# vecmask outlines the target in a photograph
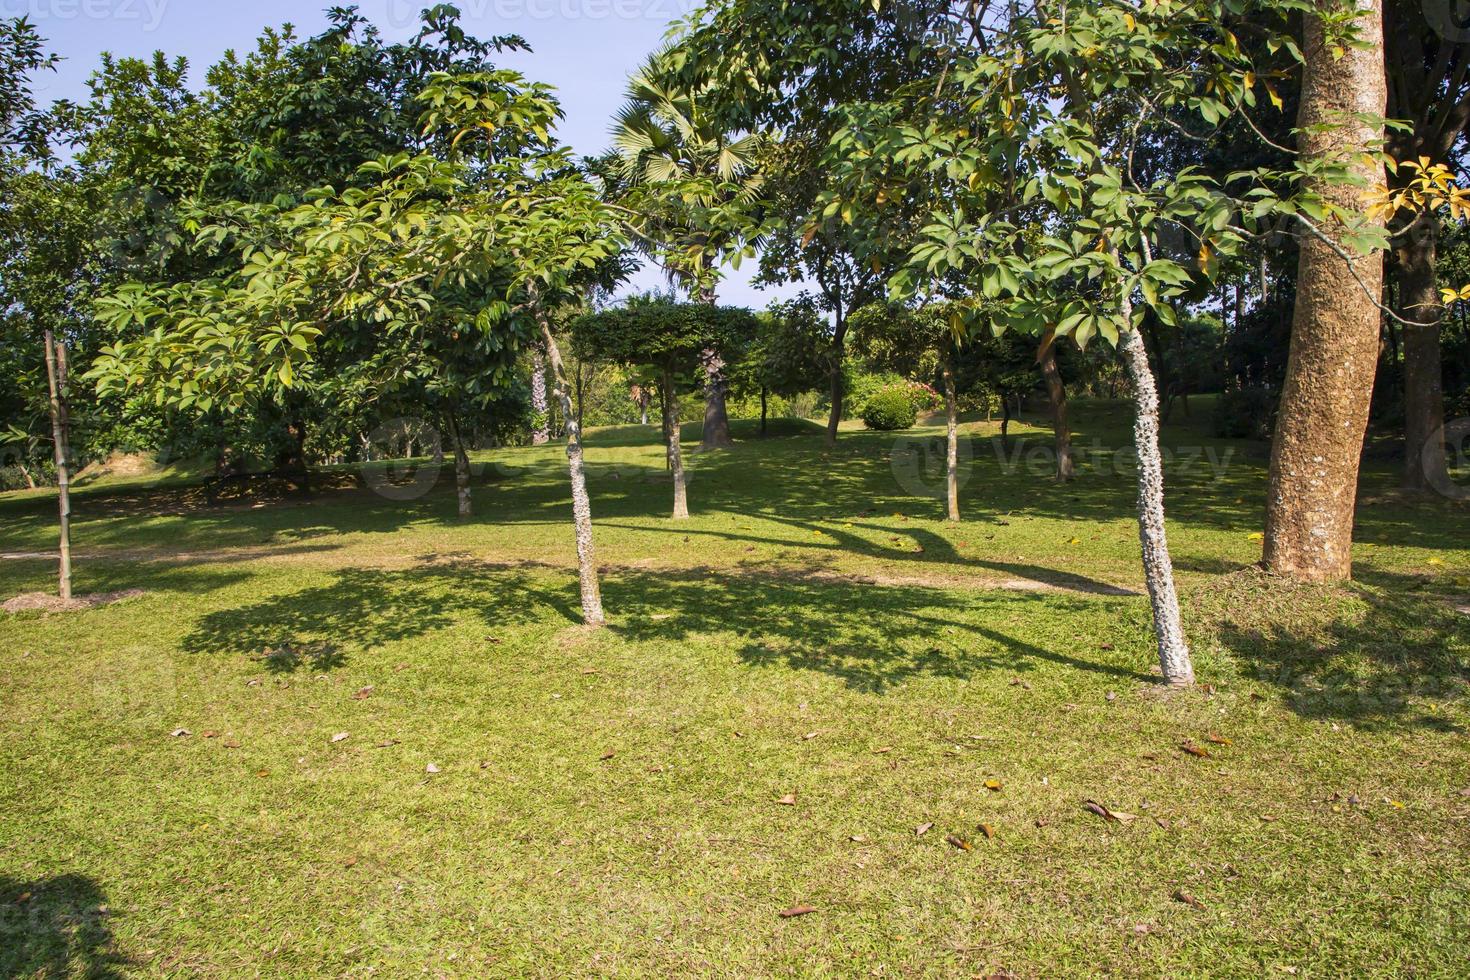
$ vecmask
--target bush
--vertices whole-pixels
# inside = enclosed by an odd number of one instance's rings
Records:
[[[879,431],[892,431],[910,428],[916,423],[918,411],[911,393],[903,387],[895,386],[880,390],[869,398],[862,413],[862,418],[867,428]]]
[[[1217,400],[1213,424],[1215,435],[1222,438],[1269,440],[1273,432],[1276,407],[1276,394],[1265,388],[1244,388],[1221,393]]]

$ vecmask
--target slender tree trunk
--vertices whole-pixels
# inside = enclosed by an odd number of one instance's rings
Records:
[[[565,420],[568,462],[573,504],[574,523],[579,572],[581,607],[585,623],[592,626],[602,625],[606,621],[601,599],[592,529],[590,502],[586,487],[580,431],[573,412],[567,375],[545,311],[540,307],[533,291],[532,301],[552,375],[553,386]]]
[[[62,600],[70,600],[72,596],[72,579],[70,537],[71,512],[69,490],[69,419],[67,409],[67,361],[64,343],[57,340],[49,326],[44,332],[44,340],[50,399],[50,411],[52,422],[54,456],[58,485],[59,531],[59,595]]]
[[[836,445],[839,427],[843,414],[843,405],[845,396],[843,370],[845,355],[845,338],[847,323],[840,303],[837,303],[835,313],[835,329],[832,344],[830,383],[830,401],[831,405],[828,424],[825,436],[825,444],[831,448]]]
[[[765,437],[768,431],[767,421],[768,417],[768,387],[762,386],[760,394],[761,415],[760,420],[760,436]]]
[[[1398,315],[1410,322],[1403,325],[1403,347],[1406,455],[1403,487],[1425,493],[1448,480],[1444,436],[1443,371],[1440,332],[1443,310],[1436,277],[1438,219],[1432,214],[1420,213],[1400,237],[1394,253],[1399,272]]]
[[[959,505],[957,402],[954,377],[950,362],[946,357],[942,369],[946,408],[947,431],[946,438],[946,520],[957,522],[961,520]]]
[[[1162,460],[1159,439],[1159,402],[1156,383],[1142,338],[1137,329],[1127,329],[1120,338],[1119,348],[1133,382],[1136,400],[1135,447],[1138,459],[1138,500],[1139,530],[1146,583],[1152,608],[1159,661],[1164,680],[1170,686],[1185,686],[1193,683],[1194,677],[1190,653],[1183,631],[1165,527]],[[1125,324],[1131,319],[1131,303],[1125,296],[1122,312]]]
[[[1352,537],[1359,467],[1377,361],[1383,264],[1381,254],[1354,256],[1351,267],[1318,237],[1307,233],[1301,241],[1296,298],[1288,365],[1272,447],[1263,562],[1270,571],[1314,582],[1350,578]],[[1386,99],[1380,0],[1359,0],[1359,37],[1366,47],[1348,47],[1337,57],[1318,17],[1305,17],[1305,70],[1298,121],[1301,156],[1307,165],[1344,156],[1361,185],[1318,183],[1315,189],[1334,204],[1362,211],[1368,189],[1383,182],[1383,165],[1362,158],[1364,149],[1382,138],[1382,127],[1367,120],[1383,118]]]
[[[538,343],[532,348],[532,364],[531,391],[534,425],[532,436],[533,445],[546,445],[550,440],[550,415],[547,391],[546,358],[544,347]]]
[[[1057,364],[1055,346],[1055,334],[1049,334],[1043,339],[1039,361],[1047,388],[1054,428],[1055,448],[1057,459],[1057,479],[1064,482],[1071,479],[1075,472],[1070,442],[1071,438],[1065,387]]]
[[[681,429],[679,420],[675,415],[677,400],[673,387],[672,372],[665,366],[662,381],[662,400],[663,423],[666,436],[666,451],[668,467],[672,474],[674,493],[672,518],[677,519],[688,519],[687,496],[681,448]]]
[[[1002,416],[1000,432],[1003,450],[1008,454],[1010,450],[1010,442],[1008,430],[1012,415],[1009,394],[1002,394],[1000,401]]]
[[[459,518],[469,518],[472,514],[472,498],[470,464],[461,431],[455,413],[451,411],[445,415],[451,441],[451,446],[455,462],[456,487]]]
[[[37,485],[29,469],[23,460],[18,459],[17,464],[27,485],[28,489],[33,490],[37,489]]]

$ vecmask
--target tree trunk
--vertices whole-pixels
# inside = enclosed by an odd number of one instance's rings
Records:
[[[729,448],[733,445],[727,412],[728,381],[725,375],[725,361],[718,351],[711,348],[702,351],[701,360],[706,379],[706,401],[701,446],[705,450]],[[700,289],[699,298],[701,303],[712,306],[717,302],[713,288]]]
[[[1000,398],[1002,417],[1000,432],[1003,450],[1009,455],[1010,445],[1008,429],[1011,418],[1011,404],[1008,394],[1002,394]]]
[[[601,599],[592,530],[590,502],[586,487],[580,431],[573,413],[566,371],[544,310],[537,304],[534,292],[532,298],[535,314],[551,369],[556,398],[560,404],[566,427],[567,448],[579,573],[581,607],[585,623],[593,627],[606,622]]]
[[[445,415],[455,462],[456,487],[459,518],[469,518],[472,514],[472,501],[471,478],[469,460],[457,419],[452,411]]]
[[[531,393],[533,412],[533,426],[532,439],[533,445],[546,445],[550,440],[550,418],[546,379],[546,359],[545,352],[541,345],[537,343],[532,350],[532,364]]]
[[[1185,686],[1193,683],[1194,677],[1189,649],[1183,633],[1165,527],[1162,461],[1159,440],[1159,401],[1156,383],[1140,331],[1127,328],[1120,338],[1119,348],[1133,382],[1136,402],[1135,447],[1138,459],[1138,501],[1139,529],[1145,578],[1152,608],[1159,661],[1164,680],[1170,686]],[[1126,324],[1131,318],[1131,302],[1125,297],[1122,307],[1123,320]]]
[[[70,543],[70,527],[71,513],[69,491],[69,420],[67,412],[67,362],[64,344],[56,339],[49,326],[44,332],[45,356],[47,365],[55,467],[57,472],[59,520],[59,595],[62,600],[70,600],[72,596],[72,577]]]
[[[18,459],[17,464],[27,485],[28,489],[33,490],[37,489],[37,485],[29,469],[25,464],[24,459]]]
[[[946,443],[946,520],[957,522],[961,520],[959,507],[957,403],[953,371],[947,357],[942,368],[946,407],[947,430]]]
[[[664,428],[666,435],[666,451],[668,467],[672,474],[674,493],[672,518],[677,519],[688,519],[687,497],[681,447],[681,429],[679,419],[674,415],[677,401],[673,386],[671,369],[665,367],[663,371],[661,402]]]
[[[835,330],[832,343],[832,349],[830,383],[830,398],[831,406],[825,440],[827,447],[836,446],[839,425],[843,415],[844,389],[843,369],[845,346],[846,321],[839,303],[835,312]]]
[[[760,420],[760,436],[765,437],[768,431],[767,421],[768,417],[768,389],[763,385],[760,394],[761,415]]]
[[[1310,233],[1302,236],[1289,358],[1272,449],[1265,530],[1264,566],[1271,571],[1310,581],[1334,581],[1350,578],[1352,536],[1359,466],[1377,361],[1383,264],[1381,255],[1354,256],[1351,268],[1329,245]],[[1298,122],[1301,157],[1306,165],[1347,154],[1349,169],[1362,186],[1317,182],[1314,189],[1334,204],[1360,212],[1371,187],[1383,183],[1383,165],[1362,158],[1364,149],[1382,138],[1382,127],[1367,120],[1383,118],[1386,100],[1380,0],[1359,0],[1359,36],[1365,47],[1349,47],[1336,59],[1318,17],[1305,17],[1304,78]]]
[[[1440,333],[1442,307],[1436,277],[1438,218],[1432,214],[1420,213],[1400,237],[1394,253],[1399,272],[1398,316],[1413,323],[1403,323],[1403,349],[1406,453],[1403,486],[1411,491],[1426,492],[1448,481],[1444,436],[1443,372]]]
[[[1070,431],[1065,387],[1056,361],[1055,334],[1049,334],[1043,339],[1039,361],[1047,388],[1054,428],[1055,448],[1057,459],[1057,479],[1064,482],[1071,479],[1075,472],[1070,443],[1071,435]]]

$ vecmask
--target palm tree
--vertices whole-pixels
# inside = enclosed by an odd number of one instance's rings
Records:
[[[700,107],[701,97],[712,89],[709,81],[688,87],[673,81],[666,49],[655,53],[629,79],[626,103],[616,115],[612,131],[615,152],[609,168],[610,190],[631,206],[633,227],[643,252],[662,266],[670,280],[685,289],[693,300],[714,304],[716,271],[726,255],[746,245],[738,227],[727,218],[731,210],[748,208],[757,201],[762,181],[754,163],[764,138],[758,133],[731,135]],[[728,384],[720,351],[705,350],[702,363],[706,374],[706,406],[702,445],[706,449],[731,445],[725,401]]]

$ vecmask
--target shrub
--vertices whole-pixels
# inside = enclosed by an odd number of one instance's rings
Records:
[[[892,386],[879,391],[869,398],[861,416],[867,428],[879,431],[893,431],[912,427],[916,423],[918,411],[911,393],[903,386]]]

